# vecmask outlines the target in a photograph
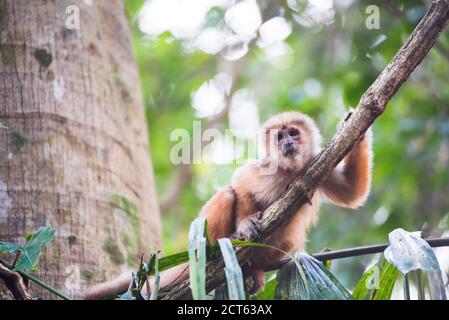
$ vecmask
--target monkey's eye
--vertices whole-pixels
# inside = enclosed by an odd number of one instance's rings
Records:
[[[282,132],[278,132],[277,137],[278,141],[282,140],[283,138],[283,133]]]
[[[299,130],[294,128],[290,128],[288,131],[289,136],[293,137],[299,135]]]

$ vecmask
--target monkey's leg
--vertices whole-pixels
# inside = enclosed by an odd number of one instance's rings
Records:
[[[246,264],[243,268],[243,273],[245,277],[251,277],[253,281],[252,287],[248,290],[250,295],[254,295],[258,293],[265,285],[265,277],[264,272],[263,270],[253,266],[247,265]]]
[[[232,235],[231,239],[246,240],[250,239],[256,241],[260,238],[260,225],[262,216],[262,212],[260,211],[245,219],[239,224],[236,232]],[[250,288],[249,293],[250,295],[254,295],[264,287],[265,283],[265,278],[264,271],[255,266],[247,264],[243,266],[243,274],[247,277],[251,277],[253,281],[252,287]]]

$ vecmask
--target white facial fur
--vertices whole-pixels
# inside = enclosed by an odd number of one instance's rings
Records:
[[[286,170],[292,170],[296,171],[301,169],[309,159],[316,155],[320,151],[321,137],[319,130],[314,121],[309,117],[298,112],[285,112],[269,118],[263,127],[265,132],[265,140],[264,147],[270,149],[265,152],[271,161],[277,161],[279,168]],[[299,140],[296,144],[296,151],[288,155],[283,154],[282,146],[278,144],[277,134],[280,130],[285,129],[291,127],[297,128],[300,132]]]

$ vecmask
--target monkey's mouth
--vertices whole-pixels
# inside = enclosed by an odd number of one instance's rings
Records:
[[[298,151],[292,146],[287,146],[282,148],[282,154],[284,157],[288,157],[296,153]]]

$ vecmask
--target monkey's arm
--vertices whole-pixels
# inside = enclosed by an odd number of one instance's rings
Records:
[[[372,133],[370,128],[366,133],[364,138],[354,146],[348,155],[344,159],[342,165],[334,169],[329,176],[320,189],[326,198],[335,204],[342,207],[355,209],[362,205],[368,196],[370,190],[372,159]]]
[[[207,220],[208,232],[211,242],[215,243],[218,239],[231,236],[235,231],[235,212],[236,200],[235,191],[230,187],[227,188],[216,193],[203,207],[199,215]]]

